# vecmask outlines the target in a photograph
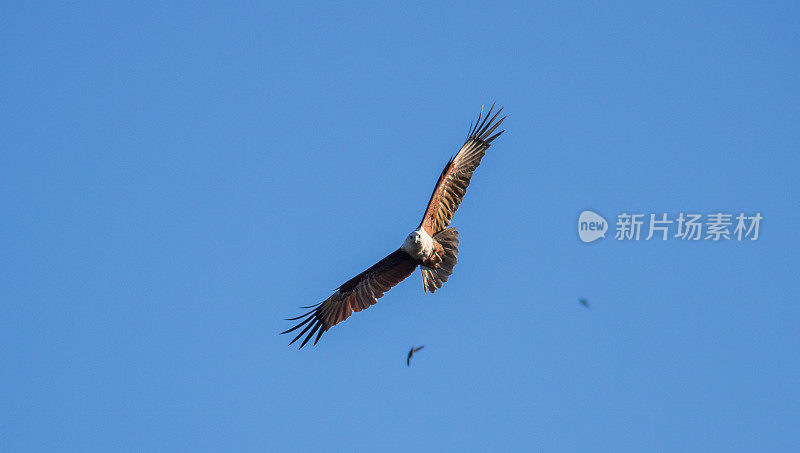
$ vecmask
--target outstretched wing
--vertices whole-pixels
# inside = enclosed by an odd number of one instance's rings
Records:
[[[483,109],[463,146],[455,156],[445,166],[434,189],[420,226],[424,227],[427,233],[432,236],[447,227],[464,196],[473,173],[480,163],[482,158],[493,140],[505,131],[491,135],[494,131],[503,121],[505,117],[495,122],[502,109],[501,107],[490,120],[494,104],[485,117],[483,114]]]
[[[306,337],[300,346],[301,349],[316,332],[315,346],[322,334],[338,323],[348,318],[352,313],[363,310],[376,303],[378,298],[382,297],[385,292],[409,276],[414,270],[418,263],[412,257],[402,250],[398,249],[365,271],[340,286],[337,291],[326,300],[316,305],[303,308],[314,308],[308,313],[288,320],[304,319],[297,325],[281,334],[289,333],[305,325],[305,327],[289,344],[291,345],[308,332]]]

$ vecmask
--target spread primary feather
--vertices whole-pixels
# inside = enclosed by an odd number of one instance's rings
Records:
[[[419,226],[407,236],[400,248],[360,274],[344,283],[326,300],[316,305],[305,307],[312,309],[304,314],[287,320],[301,320],[298,324],[282,333],[301,330],[290,343],[291,345],[305,335],[300,348],[306,345],[313,336],[315,345],[324,332],[353,314],[372,305],[390,289],[409,276],[417,266],[421,267],[424,290],[433,292],[442,287],[452,273],[456,262],[459,241],[457,230],[448,227],[465,194],[473,173],[480,163],[492,141],[505,131],[494,132],[506,117],[497,120],[502,108],[492,116],[493,106],[484,117],[482,108],[475,124],[458,153],[448,161],[438,179]]]

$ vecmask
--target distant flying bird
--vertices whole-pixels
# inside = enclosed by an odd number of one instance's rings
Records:
[[[589,309],[590,307],[590,305],[588,301],[584,298],[580,298],[579,300],[580,304],[584,306],[585,308]]]
[[[298,317],[286,319],[292,321],[304,318],[300,323],[281,334],[288,333],[306,326],[289,344],[291,345],[308,332],[300,347],[301,349],[316,333],[315,346],[322,334],[351,315],[372,305],[390,289],[412,274],[416,267],[420,265],[424,291],[433,293],[447,281],[455,266],[459,243],[457,230],[448,226],[464,196],[473,174],[492,141],[505,131],[492,134],[505,118],[495,121],[503,108],[490,118],[494,105],[484,117],[482,109],[463,146],[446,164],[437,182],[418,228],[410,233],[400,248],[360,274],[341,285],[334,294],[321,303],[303,308],[313,308],[308,312]]]
[[[412,347],[408,353],[407,358],[407,366],[410,366],[410,360],[415,353],[423,349],[424,347],[424,345],[420,346],[421,347],[416,348],[412,346]]]

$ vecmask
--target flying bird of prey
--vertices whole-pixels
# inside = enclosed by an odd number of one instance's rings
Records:
[[[421,346],[416,348],[412,346],[412,347],[408,353],[407,358],[407,366],[410,366],[410,360],[415,353],[423,349],[424,347],[424,345]]]
[[[580,304],[584,306],[585,308],[589,309],[590,307],[590,305],[588,301],[584,298],[580,298],[579,300]]]
[[[344,283],[329,298],[318,304],[301,308],[312,308],[308,313],[287,320],[303,320],[283,334],[305,327],[292,341],[290,345],[307,334],[301,344],[300,349],[316,334],[314,345],[318,342],[322,334],[351,315],[372,305],[390,289],[412,274],[416,267],[420,265],[424,291],[433,293],[447,281],[455,266],[459,243],[458,232],[448,225],[464,196],[472,176],[493,140],[505,131],[493,133],[506,117],[497,120],[502,108],[492,116],[493,106],[484,117],[482,109],[463,146],[446,164],[438,179],[419,226],[407,236],[399,249],[393,252],[368,269]]]

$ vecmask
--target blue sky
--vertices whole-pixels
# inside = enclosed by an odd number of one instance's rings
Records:
[[[800,446],[799,288],[797,235],[800,156],[800,9],[796,3],[752,4],[533,3],[285,5],[250,3],[81,3],[5,5],[0,20],[0,292],[0,448],[7,451],[270,451],[548,450],[553,451],[797,451]],[[507,109],[506,130],[485,157],[453,222],[461,234],[459,261],[452,278],[436,295],[424,294],[418,272],[371,307],[330,330],[315,348],[286,347],[286,318],[328,297],[334,288],[395,249],[418,223],[440,168],[459,147],[479,108],[496,100]],[[579,242],[576,224],[583,209],[592,209],[613,222],[618,213],[760,212],[763,217],[758,241],[617,241]],[[406,368],[405,352],[419,343],[427,345]]]

